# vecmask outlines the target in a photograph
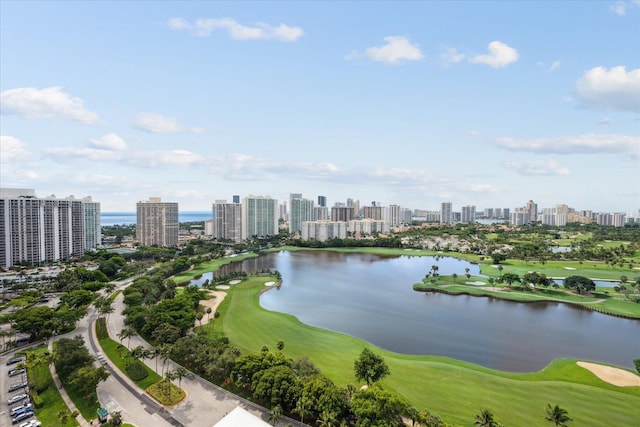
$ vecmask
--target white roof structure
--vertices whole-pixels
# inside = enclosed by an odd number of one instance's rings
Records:
[[[239,406],[238,406],[229,413],[221,420],[212,427],[271,427],[271,425],[254,415]]]

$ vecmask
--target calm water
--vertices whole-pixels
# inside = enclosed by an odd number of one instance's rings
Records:
[[[101,226],[124,225],[129,225],[136,224],[136,212],[101,212]],[[212,211],[185,211],[183,212],[179,212],[179,222],[188,222],[205,221],[212,218]]]
[[[478,273],[478,266],[454,258],[412,257],[382,257],[373,255],[299,251],[274,253],[226,266],[222,273],[244,269],[248,272],[266,268],[282,272],[283,286],[262,294],[261,305],[270,310],[293,314],[306,324],[349,334],[391,351],[409,354],[429,354],[446,356],[501,370],[525,372],[539,370],[556,358],[567,357],[608,363],[633,368],[632,360],[640,356],[640,321],[617,318],[556,303],[516,303],[487,298],[414,292],[411,285],[421,280],[433,265],[438,265],[440,275],[457,273],[462,281],[467,267],[472,275]],[[199,282],[211,277],[205,274]]]

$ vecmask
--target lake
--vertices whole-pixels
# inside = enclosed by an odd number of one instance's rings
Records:
[[[633,368],[632,360],[640,356],[640,321],[613,317],[559,303],[518,303],[483,297],[457,296],[413,291],[412,285],[421,280],[435,264],[441,276],[457,273],[461,282],[468,267],[471,274],[479,274],[479,266],[455,258],[441,257],[384,256],[324,251],[298,251],[273,253],[224,266],[218,274],[244,270],[249,273],[267,268],[282,273],[283,285],[261,295],[260,303],[266,309],[295,315],[306,324],[355,336],[382,348],[399,353],[441,355],[474,363],[494,369],[518,372],[537,371],[556,358],[574,358]],[[208,273],[195,283],[201,283],[212,275]]]

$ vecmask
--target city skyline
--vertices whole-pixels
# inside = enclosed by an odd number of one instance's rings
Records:
[[[134,212],[136,203],[151,196],[178,203],[182,211],[210,210],[215,200],[256,194],[286,202],[293,191],[309,200],[325,195],[329,206],[355,196],[363,206],[373,201],[416,209],[439,210],[442,202],[451,202],[455,211],[464,206],[515,208],[533,199],[542,208],[565,203],[577,210],[635,213],[640,206],[640,34],[640,1],[604,2],[376,2],[372,3],[278,2],[0,2],[1,134],[0,187],[35,188],[39,197],[91,196],[105,212]]]

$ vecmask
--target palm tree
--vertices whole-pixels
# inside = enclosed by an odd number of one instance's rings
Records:
[[[120,427],[123,423],[121,411],[115,411],[110,414],[111,416],[110,425],[113,427]]]
[[[166,344],[162,344],[158,349],[159,355],[163,362],[162,369],[162,374],[164,377],[164,371],[166,363],[166,362],[170,357],[172,348],[170,345]]]
[[[547,413],[545,419],[555,424],[555,426],[562,427],[566,427],[568,422],[573,420],[568,416],[568,412],[564,409],[556,405],[553,407],[549,404],[547,404],[545,412]]]
[[[454,282],[456,282],[457,277],[458,277],[457,273],[453,273],[452,276]]]
[[[308,409],[306,404],[307,403],[303,402],[303,399],[299,399],[296,403],[296,407],[292,410],[292,412],[297,413],[301,416],[301,423],[304,424],[304,417],[307,415],[311,415],[311,413],[310,409]]]
[[[336,425],[335,414],[325,409],[321,413],[319,418],[317,421],[318,427],[335,427]]]
[[[501,274],[504,268],[502,265],[498,265],[497,270],[498,268],[499,274],[499,275],[501,278]]]
[[[188,370],[182,366],[179,366],[175,372],[176,379],[178,379],[179,385],[180,388],[181,386],[181,382],[182,378],[187,376],[188,374]]]
[[[200,325],[201,328],[202,326],[202,318],[204,317],[204,313],[200,311],[196,313],[196,319],[197,319]]]
[[[268,420],[271,425],[274,426],[276,425],[282,414],[282,407],[279,405],[275,405],[269,412],[269,416]]]
[[[211,307],[207,307],[206,311],[207,315],[207,323],[211,322],[210,321],[210,316],[212,312],[212,308]]]
[[[120,333],[117,334],[117,336],[120,340],[121,344],[125,338],[128,339],[127,349],[129,349],[130,341],[131,337],[136,336],[138,335],[136,330],[134,328],[130,327],[125,327],[127,328],[122,329]]]
[[[475,416],[475,420],[474,425],[481,427],[497,427],[498,423],[494,419],[493,414],[488,410],[482,409],[480,413]]]

